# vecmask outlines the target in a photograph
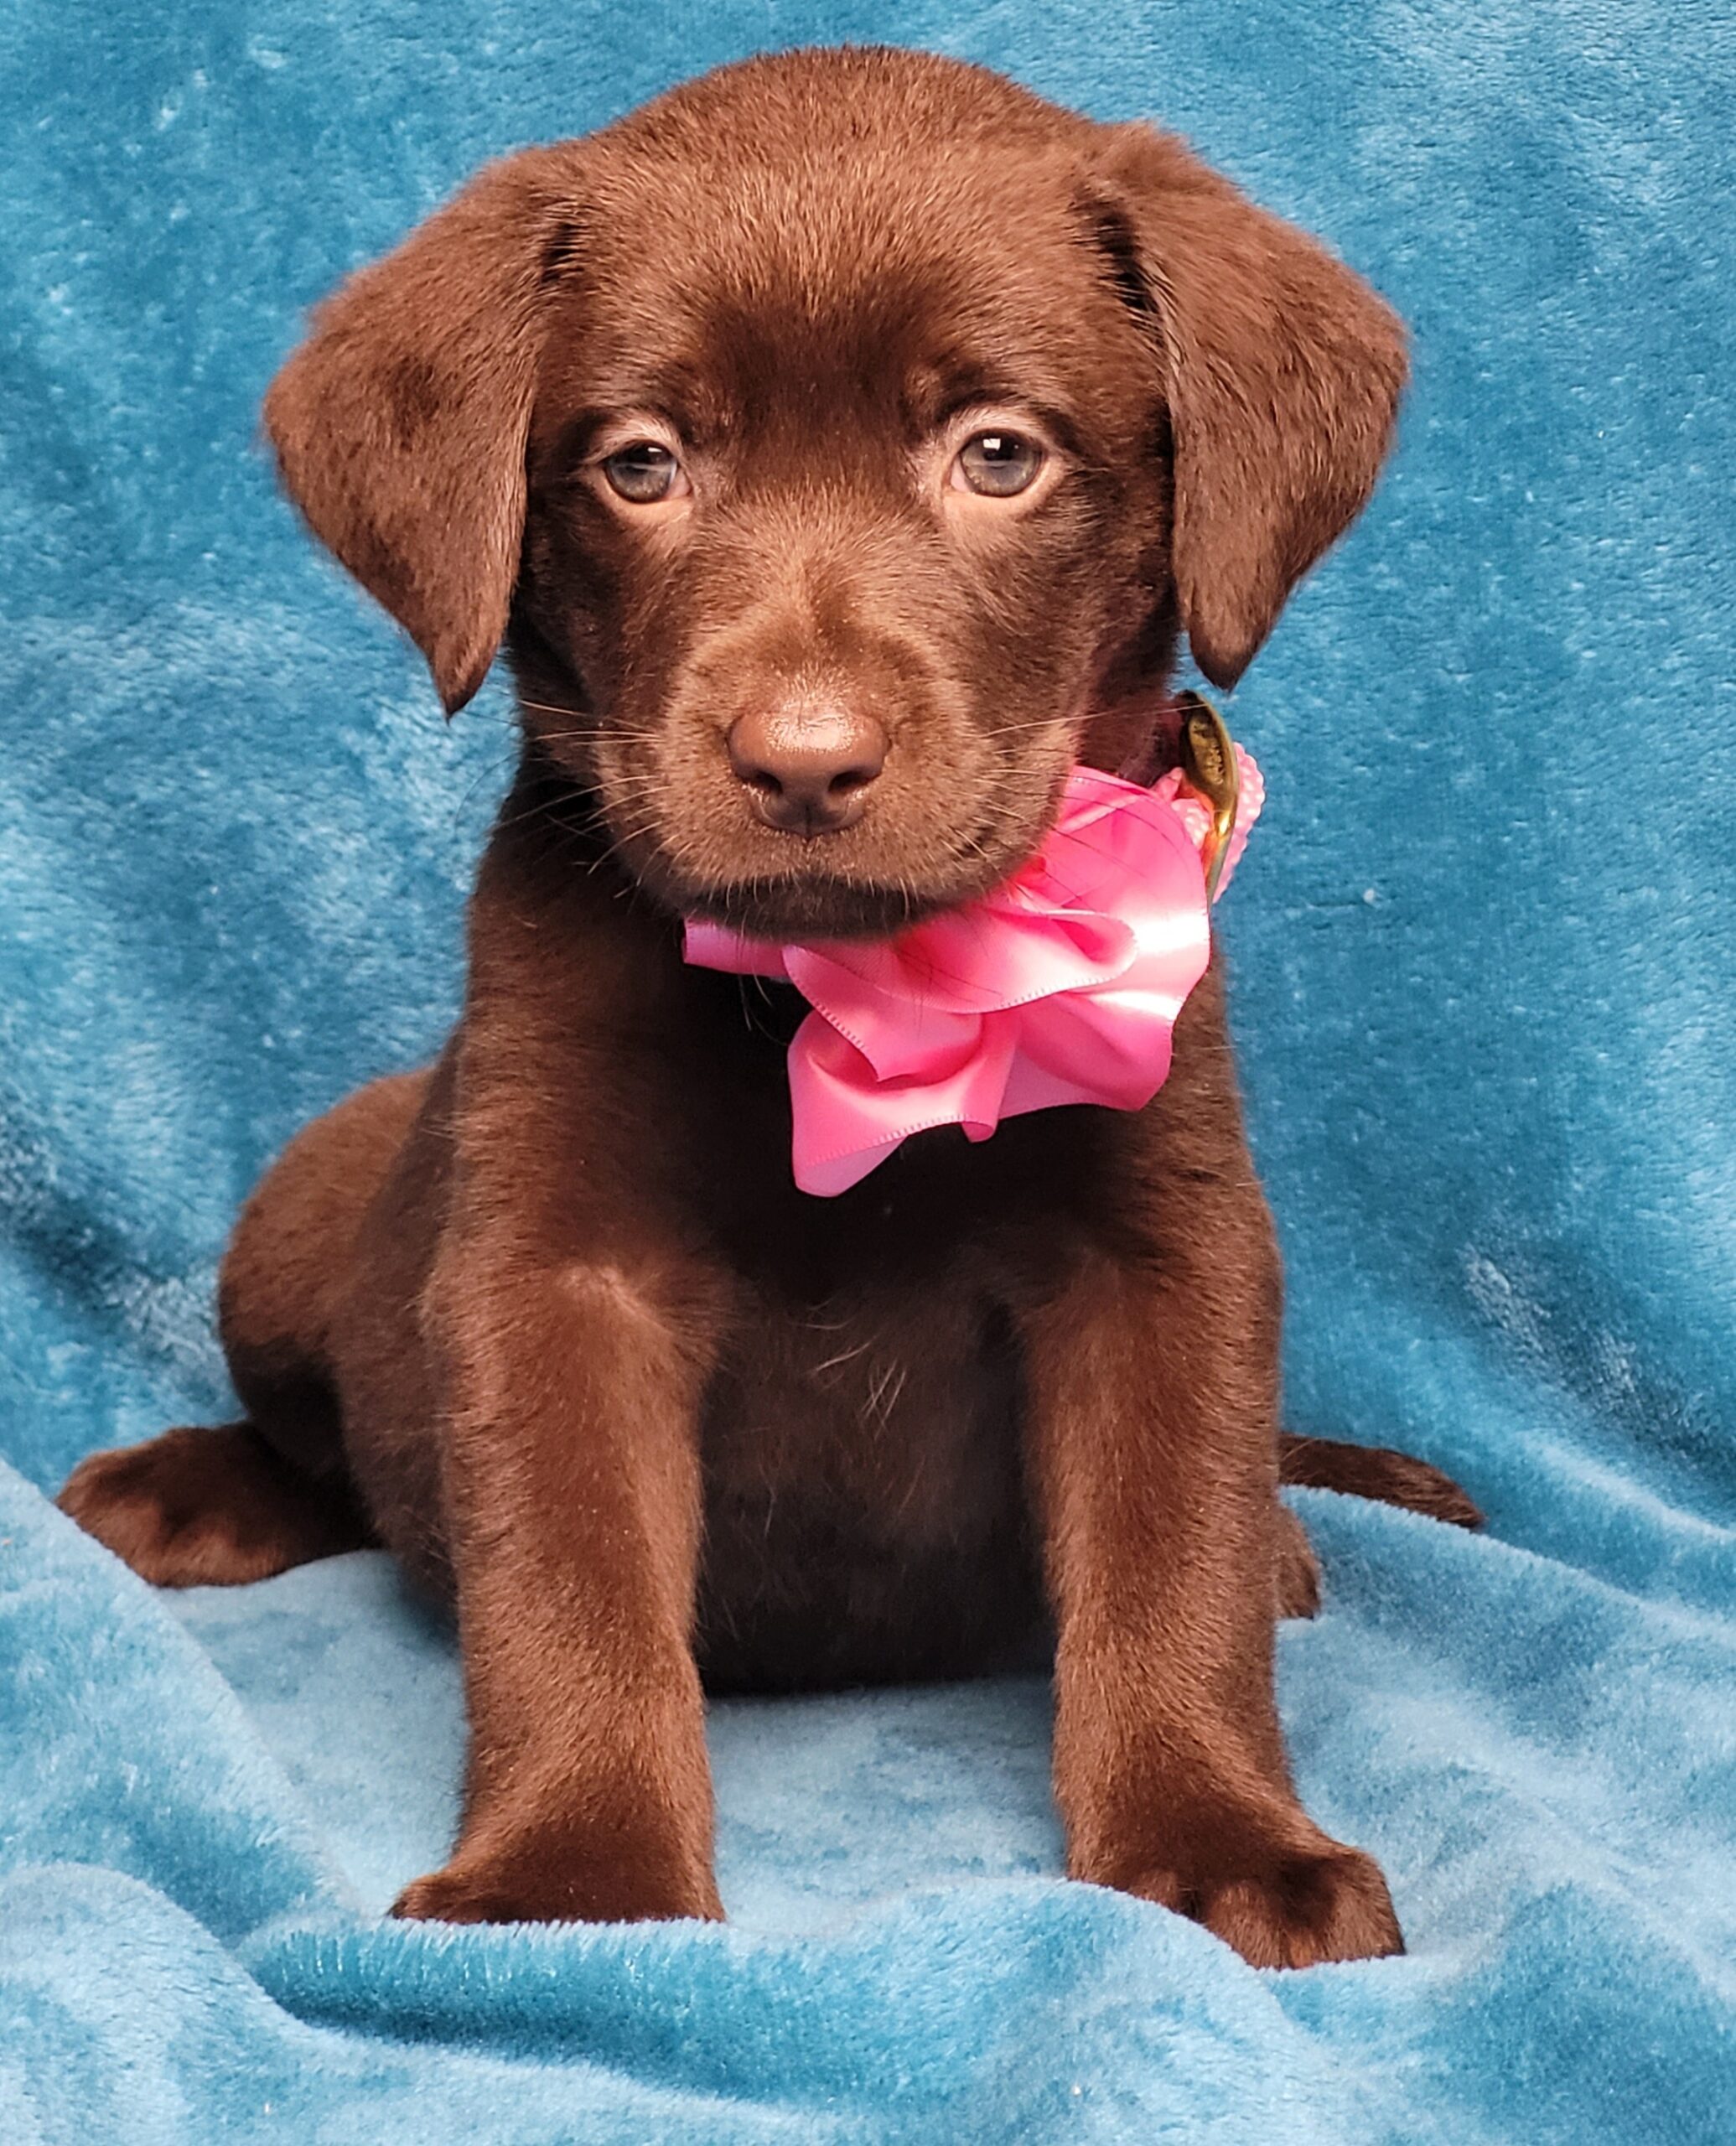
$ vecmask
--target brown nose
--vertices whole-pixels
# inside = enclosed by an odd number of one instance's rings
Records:
[[[770,827],[810,837],[841,831],[862,817],[866,792],[884,769],[887,742],[884,732],[873,717],[831,705],[749,713],[738,718],[728,734],[728,747],[732,769],[750,794],[756,811]]]

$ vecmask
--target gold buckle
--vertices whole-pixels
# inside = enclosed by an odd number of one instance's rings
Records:
[[[1231,840],[1236,822],[1240,786],[1239,766],[1230,731],[1217,708],[1202,695],[1189,689],[1178,696],[1176,704],[1182,715],[1180,735],[1181,768],[1184,780],[1208,806],[1212,816],[1211,828],[1202,848],[1208,901],[1214,899],[1228,857]]]

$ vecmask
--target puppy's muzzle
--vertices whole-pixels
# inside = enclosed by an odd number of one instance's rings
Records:
[[[870,790],[884,769],[888,742],[884,729],[871,715],[837,703],[816,707],[778,708],[744,713],[731,727],[726,741],[732,770],[746,790],[757,816],[770,827],[808,837],[839,832],[861,820]]]

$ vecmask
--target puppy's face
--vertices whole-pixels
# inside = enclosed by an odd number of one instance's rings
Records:
[[[422,642],[449,707],[473,692],[504,630],[539,751],[594,796],[623,861],[668,905],[775,937],[878,934],[998,883],[1039,842],[1071,762],[1146,769],[1179,621],[1207,674],[1231,682],[1267,631],[1291,583],[1362,503],[1384,448],[1403,365],[1391,316],[1346,272],[1146,130],[1098,128],[977,70],[906,53],[795,54],[708,76],[591,140],[510,159],[337,297],[273,389],[267,412],[288,482],[318,531]]]
[[[905,141],[902,157],[811,144],[761,163],[738,152],[697,179],[685,157],[646,159],[554,299],[531,428],[526,536],[515,614],[521,678],[550,753],[593,782],[631,868],[676,906],[792,936],[881,930],[1001,879],[1038,838],[1101,682],[1104,656],[1166,601],[1167,459],[1153,433],[1153,352],[1113,288],[1058,161],[1032,148]]]

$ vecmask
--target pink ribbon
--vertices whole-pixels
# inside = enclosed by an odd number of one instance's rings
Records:
[[[1210,814],[1174,770],[1150,789],[1081,766],[1068,779],[1056,823],[1036,854],[995,890],[885,941],[776,945],[700,920],[686,925],[685,960],[718,971],[785,978],[811,1006],[789,1047],[795,1181],[805,1193],[832,1197],[857,1184],[914,1133],[956,1123],[973,1142],[987,1139],[1004,1117],[1080,1102],[1134,1111],[1148,1102],[1168,1076],[1174,1021],[1208,963],[1210,930],[1201,854]],[[1264,799],[1258,767],[1237,744],[1241,798],[1219,891],[1228,881]]]

